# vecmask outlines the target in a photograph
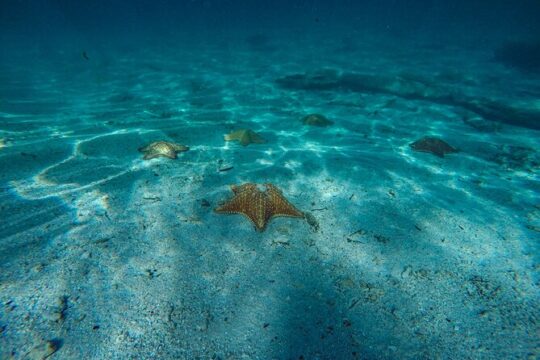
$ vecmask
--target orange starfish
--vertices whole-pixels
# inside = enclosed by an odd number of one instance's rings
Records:
[[[255,183],[246,183],[246,184],[235,186],[231,186],[234,196],[223,205],[215,209],[215,212],[229,214],[241,214],[249,218],[254,225],[257,231],[262,232],[270,220],[274,217],[282,216],[283,217],[294,217],[303,218],[304,214],[289,203],[278,188],[271,184],[265,184],[266,190],[261,192]]]

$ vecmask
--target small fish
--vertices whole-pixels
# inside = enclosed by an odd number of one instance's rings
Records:
[[[87,51],[84,51],[82,52],[82,56],[85,60],[89,60],[89,58],[86,52]]]

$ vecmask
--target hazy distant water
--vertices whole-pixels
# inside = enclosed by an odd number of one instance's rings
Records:
[[[112,43],[120,46],[124,44],[136,45],[139,40],[143,44],[150,39],[155,43],[171,37],[191,38],[206,34],[206,42],[218,41],[223,34],[242,32],[246,34],[256,33],[289,32],[294,36],[329,35],[350,38],[361,37],[363,33],[370,32],[387,35],[391,38],[414,39],[431,39],[435,42],[451,43],[480,46],[490,45],[502,40],[523,39],[538,40],[540,33],[538,22],[540,6],[536,0],[510,1],[446,1],[438,0],[406,1],[376,0],[362,1],[345,0],[331,1],[226,1],[198,0],[153,2],[140,0],[132,1],[88,1],[76,2],[64,0],[47,1],[39,0],[4,0],[0,17],[2,29],[0,34],[5,50],[8,46],[65,48],[78,46],[88,48],[103,46]],[[10,57],[10,51],[2,51],[2,57]]]

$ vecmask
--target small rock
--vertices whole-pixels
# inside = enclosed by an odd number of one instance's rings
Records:
[[[401,273],[401,278],[404,279],[408,278],[411,274],[412,270],[412,267],[409,265],[406,265]]]
[[[306,220],[311,227],[316,233],[319,229],[319,224],[317,220],[311,213],[307,212],[305,212],[304,215]]]
[[[488,315],[489,314],[489,310],[484,309],[480,311],[479,310],[479,315],[480,317],[484,317]]]
[[[45,264],[41,263],[39,263],[35,265],[32,269],[34,272],[39,273],[44,270]]]
[[[56,322],[62,322],[65,320],[67,309],[68,311],[68,301],[69,297],[66,295],[62,296],[58,299],[58,305],[56,313]]]
[[[158,270],[156,269],[146,269],[146,272],[149,278],[152,279],[160,276],[162,274],[158,273]]]
[[[209,201],[205,199],[202,199],[201,202],[201,206],[204,207],[209,207],[211,205]]]
[[[389,238],[379,234],[374,234],[374,238],[375,238],[377,242],[385,244],[389,242],[390,240]]]
[[[8,301],[4,304],[7,312],[10,312],[14,310],[14,309],[18,306],[13,303],[13,300],[10,300]]]

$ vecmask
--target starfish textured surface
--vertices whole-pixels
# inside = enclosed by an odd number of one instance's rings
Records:
[[[255,132],[249,129],[239,129],[228,134],[224,136],[225,141],[239,141],[244,147],[252,143],[266,143],[266,140],[259,135]]]
[[[442,158],[445,154],[458,152],[458,150],[439,138],[431,137],[425,137],[410,144],[410,146],[413,150],[421,152],[428,152]]]
[[[177,159],[177,153],[180,152],[188,151],[189,147],[182,145],[164,141],[156,141],[158,142],[153,142],[146,146],[138,149],[139,151],[144,153],[143,159],[147,160],[159,157],[167,157],[173,159]]]
[[[303,218],[304,214],[293,206],[283,195],[279,189],[271,184],[265,184],[266,190],[261,192],[255,183],[246,183],[246,184],[235,186],[231,186],[234,196],[223,205],[215,209],[216,213],[235,214],[241,214],[249,218],[253,223],[257,231],[262,232],[270,220],[274,217],[282,216],[283,217],[294,217]]]

